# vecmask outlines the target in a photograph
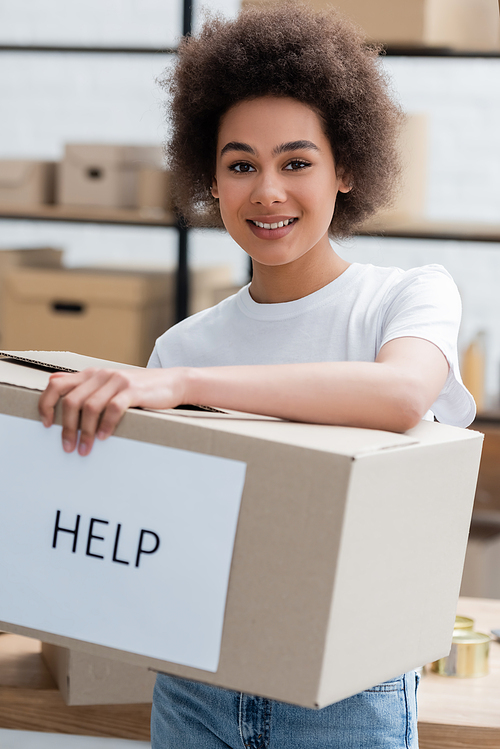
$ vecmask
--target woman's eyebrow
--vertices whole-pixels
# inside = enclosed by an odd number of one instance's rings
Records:
[[[319,151],[320,149],[313,142],[306,140],[296,140],[298,141],[285,142],[275,147],[272,152],[274,156],[292,151],[305,150],[312,150]],[[248,144],[243,142],[231,141],[224,146],[221,151],[221,157],[226,153],[232,151],[238,151],[248,153],[255,156],[257,155],[256,151]]]
[[[255,150],[249,145],[245,143],[241,142],[231,141],[226,144],[222,149],[220,155],[222,156],[226,153],[230,151],[241,151],[252,154],[252,155],[256,155]]]
[[[306,140],[296,140],[298,141],[287,142],[275,147],[273,150],[273,155],[277,155],[288,152],[292,151],[303,150],[312,150],[319,151],[320,149],[313,142]]]

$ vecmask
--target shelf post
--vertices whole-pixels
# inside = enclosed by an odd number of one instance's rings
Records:
[[[182,217],[179,218],[177,226],[178,230],[178,256],[176,280],[176,322],[179,322],[187,317],[189,312],[189,274],[188,251],[188,229]],[[192,0],[183,0],[183,37],[192,33]]]
[[[180,322],[188,316],[189,312],[189,278],[188,255],[188,230],[181,217],[178,223],[178,258],[176,276],[176,322]]]

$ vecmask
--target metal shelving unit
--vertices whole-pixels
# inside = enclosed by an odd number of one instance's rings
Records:
[[[187,316],[189,295],[188,230],[182,219],[166,211],[164,215],[147,215],[137,210],[121,209],[84,209],[53,205],[45,205],[27,210],[13,206],[0,206],[0,220],[21,220],[141,226],[174,227],[178,233],[177,273],[176,288],[176,319],[180,320]],[[454,222],[443,222],[423,220],[418,222],[390,218],[372,220],[363,226],[357,233],[362,236],[377,236],[424,239],[489,242],[500,243],[500,225]],[[43,45],[0,45],[0,52],[53,52],[75,54],[176,54],[176,48],[123,47],[65,46]],[[500,58],[500,51],[459,51],[446,48],[406,47],[386,46],[381,53],[388,56],[456,58]],[[183,0],[182,32],[184,36],[192,32],[192,0]]]
[[[178,322],[188,316],[189,290],[188,257],[188,230],[182,218],[166,211],[164,216],[149,216],[137,210],[103,209],[103,210],[71,208],[54,205],[45,205],[27,210],[13,206],[0,206],[0,220],[21,220],[108,224],[113,225],[158,226],[173,227],[178,231],[177,271],[176,282],[176,318]],[[78,54],[174,54],[178,51],[174,48],[161,49],[138,47],[107,47],[36,45],[0,45],[0,52],[32,52],[43,53],[52,52]],[[183,0],[182,33],[184,37],[192,32],[192,0]]]

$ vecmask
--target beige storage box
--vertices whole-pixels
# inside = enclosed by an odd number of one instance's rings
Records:
[[[42,643],[42,656],[56,682],[66,704],[73,705],[136,704],[152,702],[156,673],[142,666],[137,666],[46,643]]]
[[[174,323],[174,280],[172,274],[154,274],[84,269],[62,269],[58,270],[18,268],[5,275],[1,302],[2,346],[8,348],[35,349],[76,349],[80,353],[101,358],[109,358],[135,365],[145,365],[151,353],[155,339]]]
[[[495,523],[482,522],[473,522],[468,542],[463,575],[460,594],[462,596],[495,599],[500,599],[500,522]]]
[[[393,205],[390,209],[379,213],[376,219],[400,221],[423,219],[426,209],[426,201],[428,170],[428,117],[423,114],[407,114],[401,129],[399,140],[399,149],[401,154],[402,178],[400,188]]]
[[[161,147],[155,147],[102,144],[66,144],[64,158],[60,164],[58,174],[57,201],[63,205],[73,205],[101,207],[131,208],[137,207],[139,198],[139,176],[141,169],[152,167],[158,169],[162,167],[163,155]]]
[[[32,207],[54,202],[54,187],[55,163],[51,162],[30,160],[11,160],[1,159],[0,164],[0,207]]]
[[[3,289],[3,281],[6,273],[16,267],[23,267],[27,266],[36,267],[60,267],[62,259],[63,251],[51,248],[28,248],[26,249],[0,249],[0,345],[2,345],[2,322],[1,318]]]
[[[137,200],[137,206],[140,210],[142,215],[151,217],[160,216],[167,211],[173,211],[171,177],[171,173],[167,170],[151,167],[144,167],[139,170],[138,177]]]
[[[231,284],[232,278],[232,270],[230,266],[208,266],[190,270],[189,309],[189,314],[193,314],[213,306],[221,300],[220,295],[221,289],[225,289]]]
[[[498,0],[308,0],[309,4],[318,10],[334,6],[362,27],[370,40],[392,46],[423,46],[452,48],[460,50],[485,51],[497,50],[500,46],[500,25]],[[274,0],[243,0],[243,7],[269,5]]]
[[[214,265],[189,269],[189,307],[188,314],[191,315],[213,306],[220,301],[235,292],[232,285],[232,268],[228,265]],[[99,266],[109,271],[116,268],[126,269],[128,271],[155,273],[161,274],[166,273],[176,276],[176,270],[173,266],[157,265],[146,266],[136,263],[124,265],[107,265]]]
[[[243,287],[236,285],[228,285],[217,289],[214,293],[214,304],[217,304],[227,298],[236,294]]]
[[[5,274],[14,268],[21,267],[39,267],[54,268],[61,267],[63,252],[62,250],[53,248],[36,248],[0,249],[0,285]]]
[[[5,352],[0,366],[0,450],[4,460],[0,514],[0,564],[10,572],[0,577],[0,629],[31,636],[54,645],[309,707],[322,707],[448,654],[452,635],[482,442],[480,433],[425,421],[405,434],[297,423],[232,412],[128,410],[113,437],[97,444],[88,459],[62,451],[60,425],[47,430],[39,423],[38,400],[47,383],[51,366],[78,370],[96,362],[69,353]]]

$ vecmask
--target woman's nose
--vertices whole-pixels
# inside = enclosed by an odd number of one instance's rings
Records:
[[[253,186],[251,197],[251,202],[266,205],[270,205],[276,202],[281,203],[286,200],[286,193],[280,175],[274,172],[262,172],[257,178]]]

